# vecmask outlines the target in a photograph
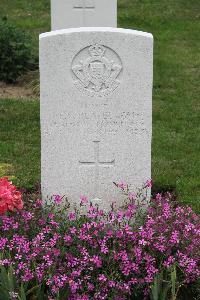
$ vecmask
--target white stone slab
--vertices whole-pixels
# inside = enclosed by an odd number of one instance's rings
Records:
[[[151,34],[131,30],[107,28],[78,28],[51,32],[40,35],[40,65],[41,87],[41,151],[42,175],[41,173],[43,199],[54,194],[66,195],[71,202],[75,203],[79,201],[80,194],[84,194],[92,198],[100,198],[99,202],[106,210],[114,198],[121,202],[121,194],[113,183],[124,179],[133,189],[141,187],[144,182],[151,177],[151,145],[152,123],[152,89],[153,39]]]
[[[71,28],[82,27],[117,27],[117,0],[51,0],[51,29],[54,30]]]

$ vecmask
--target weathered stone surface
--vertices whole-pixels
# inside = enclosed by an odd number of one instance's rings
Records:
[[[51,0],[51,24],[52,30],[53,30],[82,27],[117,27],[117,0]]]
[[[104,208],[108,208],[113,199],[121,200],[120,192],[116,188],[113,183],[123,179],[134,188],[140,188],[145,181],[151,177],[151,144],[152,122],[152,81],[153,39],[151,34],[132,30],[100,28],[81,28],[64,30],[41,34],[40,39],[41,107],[42,163],[42,189],[43,199],[54,194],[66,195],[72,203],[78,202],[80,194],[84,194],[92,198],[100,198],[99,202]]]

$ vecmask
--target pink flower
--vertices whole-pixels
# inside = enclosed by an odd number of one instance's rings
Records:
[[[128,210],[133,211],[131,212],[135,212],[137,208],[138,207],[134,204],[132,203],[128,205]]]
[[[78,284],[72,280],[69,281],[70,288],[73,294],[74,293],[76,292],[78,288]]]
[[[156,196],[156,200],[160,202],[162,198],[162,195],[159,193],[157,193]]]
[[[108,252],[108,247],[104,244],[102,244],[101,247],[101,253],[107,254]]]
[[[102,261],[100,257],[96,255],[97,256],[92,256],[94,257],[90,260],[99,268],[102,267]]]
[[[72,228],[69,228],[69,230],[71,234],[75,234],[77,231],[78,230],[74,227],[70,227]]]
[[[58,257],[60,254],[60,250],[58,249],[53,249],[52,251],[55,256]]]
[[[137,194],[132,192],[128,194],[129,199],[131,200],[135,200],[137,195],[135,195]]]
[[[112,287],[110,288],[115,287],[116,284],[115,283],[113,280],[110,280],[108,283],[109,287]]]
[[[139,240],[139,245],[141,245],[145,246],[147,243],[144,239],[140,239],[142,240]]]
[[[145,187],[151,188],[153,184],[153,181],[150,179],[146,181]]]
[[[173,256],[169,256],[163,263],[163,266],[168,268],[174,263],[175,259]]]
[[[116,232],[116,236],[117,238],[121,238],[123,235],[123,231],[121,230]]]
[[[127,189],[127,184],[125,183],[126,182],[122,180],[116,185],[123,190],[125,190],[126,187]]]
[[[117,216],[118,222],[122,222],[124,216],[124,212],[119,210],[117,214]]]
[[[133,212],[131,210],[127,210],[125,214],[125,215],[127,219],[131,219],[132,215],[133,217]]]
[[[80,199],[81,204],[87,204],[88,202],[88,198],[86,196],[82,195],[81,194]]]
[[[177,230],[174,230],[172,233],[170,240],[171,243],[174,244],[178,244],[179,242],[179,234]]]
[[[42,206],[42,200],[41,199],[37,199],[35,203],[35,207],[37,207],[38,208]]]
[[[55,216],[53,213],[49,213],[48,216],[50,220],[53,220]]]
[[[94,285],[91,283],[86,284],[88,285],[88,289],[89,291],[93,291],[94,289]]]
[[[104,274],[100,274],[98,278],[100,282],[101,281],[102,282],[106,282],[107,280],[106,276]]]
[[[74,212],[70,212],[68,216],[69,220],[72,221],[76,220],[76,216]]]
[[[72,241],[72,237],[69,235],[65,235],[64,237],[64,241],[68,244],[66,245],[70,245]]]
[[[54,201],[56,204],[60,204],[62,201],[62,197],[59,195],[53,195],[54,199]]]

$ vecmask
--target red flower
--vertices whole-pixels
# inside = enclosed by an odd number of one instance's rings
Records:
[[[3,177],[5,178],[0,178],[0,214],[3,214],[8,211],[12,211],[15,209],[21,209],[23,208],[23,204],[21,192],[19,192],[16,188],[12,183],[13,182],[9,182],[7,177]]]

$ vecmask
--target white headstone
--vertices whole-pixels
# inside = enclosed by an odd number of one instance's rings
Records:
[[[152,123],[152,89],[153,39],[151,34],[132,30],[105,28],[78,28],[51,32],[40,35],[40,57],[41,95],[42,175],[42,189],[43,199],[54,194],[66,195],[71,202],[78,202],[80,194],[85,194],[91,198],[99,198],[99,204],[107,209],[114,198],[121,202],[120,193],[113,183],[123,179],[130,185],[131,189],[140,188],[144,182],[151,177],[151,145]]]
[[[51,0],[51,29],[54,30],[71,28],[84,27],[117,27],[117,0]]]

